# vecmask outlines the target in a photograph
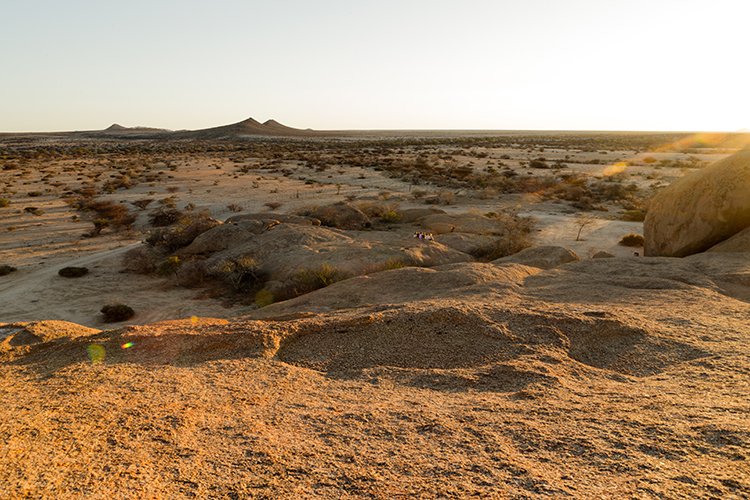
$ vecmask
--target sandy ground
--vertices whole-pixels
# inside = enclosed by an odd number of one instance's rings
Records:
[[[255,150],[187,153],[174,150],[2,161],[0,197],[11,201],[0,210],[0,263],[19,267],[0,281],[0,497],[97,498],[369,498],[562,497],[585,498],[750,498],[750,410],[747,344],[750,339],[750,263],[741,255],[708,255],[685,259],[648,259],[632,255],[642,249],[617,245],[622,235],[641,232],[643,223],[622,221],[623,207],[612,204],[587,213],[594,219],[579,232],[578,211],[569,202],[544,199],[540,193],[492,194],[390,177],[370,153],[310,146],[259,146]],[[203,290],[175,287],[168,278],[121,273],[123,255],[146,237],[148,211],[172,195],[179,209],[191,203],[222,221],[236,213],[286,211],[347,200],[398,204],[401,209],[425,208],[424,197],[451,191],[451,204],[435,206],[451,214],[481,214],[510,208],[535,219],[534,244],[569,247],[583,260],[547,270],[520,265],[467,262],[429,268],[394,269],[342,281],[307,295],[259,309],[209,297]],[[525,162],[541,156],[566,163],[558,172],[600,177],[624,160],[632,163],[617,175],[636,184],[643,196],[691,170],[659,165],[658,160],[719,160],[728,152],[678,153],[609,148],[459,147],[439,144],[427,147],[395,145],[379,156],[412,160],[424,154],[477,172],[500,163],[520,174],[547,175],[551,171],[526,168]],[[98,187],[129,170],[139,183],[101,196],[116,201],[154,200],[130,231],[82,237],[92,227],[91,218],[64,203],[64,194],[94,179]],[[137,314],[126,323],[103,324],[98,309],[111,302],[126,302]],[[56,274],[64,266],[87,266],[90,274],[73,280]],[[616,255],[614,259],[589,259],[598,250]]]
[[[323,153],[325,170],[312,169],[301,160],[269,160],[274,154],[262,151],[250,154],[216,153],[142,155],[122,155],[24,162],[0,173],[6,195],[13,201],[9,207],[0,208],[0,263],[18,266],[18,273],[0,278],[0,319],[8,321],[39,319],[62,319],[92,326],[101,326],[98,310],[108,301],[125,300],[139,312],[128,325],[193,315],[224,317],[232,314],[220,301],[209,299],[192,300],[200,293],[172,288],[160,280],[146,280],[134,275],[122,276],[116,250],[139,242],[148,228],[145,210],[140,212],[135,231],[92,238],[80,237],[92,227],[85,214],[80,214],[63,203],[64,191],[95,179],[100,184],[126,169],[140,169],[146,178],[128,189],[119,189],[102,197],[127,203],[146,198],[154,199],[150,209],[161,199],[173,196],[179,208],[191,203],[221,220],[237,213],[227,207],[233,203],[243,213],[269,211],[268,202],[281,204],[277,211],[292,212],[311,205],[322,205],[351,198],[397,204],[404,209],[425,206],[421,199],[413,198],[413,191],[442,192],[446,189],[427,185],[415,186],[371,166],[347,166],[345,157]],[[534,242],[539,245],[560,245],[571,249],[584,259],[601,250],[617,256],[627,256],[642,250],[617,245],[624,234],[642,232],[642,223],[619,221],[616,206],[609,212],[590,212],[596,221],[584,228],[577,242],[576,210],[565,202],[550,203],[534,195],[495,195],[488,199],[470,190],[458,189],[451,205],[438,206],[450,213],[485,213],[509,207],[537,220]],[[694,157],[706,162],[727,156],[724,151],[715,154],[637,153],[628,150],[586,151],[576,149],[472,148],[457,154],[454,147],[396,148],[390,156],[409,159],[419,154],[443,155],[452,151],[454,164],[480,170],[501,161],[522,173],[541,176],[550,173],[521,167],[522,162],[543,156],[548,162],[567,159],[565,171],[599,177],[616,162],[631,161],[624,175],[645,191],[682,175],[688,170],[643,163],[643,158],[678,160]],[[96,272],[72,283],[56,276],[57,269],[78,263],[93,266]],[[43,215],[32,215],[22,210],[30,206],[41,208]],[[320,158],[314,150],[305,157]]]
[[[747,352],[749,303],[726,294],[720,278],[730,269],[734,276],[750,276],[747,261],[715,256],[717,260],[682,263],[662,258],[658,270],[642,259],[603,259],[593,269],[583,262],[544,272],[514,265],[504,268],[491,264],[460,264],[415,278],[416,267],[372,275],[370,285],[344,281],[290,302],[270,306],[266,315],[286,320],[200,320],[157,324],[95,334],[41,325],[30,329],[44,344],[21,334],[5,339],[0,392],[5,403],[0,411],[0,491],[4,496],[171,497],[322,497],[326,498],[463,497],[688,498],[701,497],[742,498],[750,494]],[[358,302],[354,295],[368,291],[386,303],[312,316],[309,309],[341,301]],[[429,285],[433,299],[409,300]],[[376,292],[390,287],[392,296]]]

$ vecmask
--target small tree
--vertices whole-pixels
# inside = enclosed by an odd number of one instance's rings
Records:
[[[590,214],[580,213],[575,216],[575,223],[578,227],[577,235],[575,241],[580,241],[581,234],[583,229],[587,226],[593,224],[596,220],[596,218]]]

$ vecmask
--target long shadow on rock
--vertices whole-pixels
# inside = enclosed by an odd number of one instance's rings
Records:
[[[26,353],[10,361],[11,364],[29,366],[42,374],[50,374],[71,365],[86,362],[107,364],[134,363],[145,365],[163,365],[190,366],[214,360],[247,358],[263,356],[269,347],[267,335],[250,331],[234,331],[198,334],[188,334],[172,333],[156,335],[146,333],[140,334],[125,329],[105,332],[85,337],[73,339],[62,339],[31,345]]]
[[[458,306],[417,311],[391,311],[367,323],[333,323],[329,327],[306,332],[302,331],[281,345],[276,357],[283,362],[323,372],[332,378],[360,378],[368,370],[385,367],[399,371],[397,378],[405,384],[450,390],[472,387],[503,391],[513,391],[532,383],[550,382],[553,378],[533,368],[517,364],[520,358],[541,359],[545,352],[555,351],[570,363],[579,362],[594,368],[631,376],[642,377],[659,373],[678,363],[706,356],[704,352],[687,344],[668,339],[646,329],[626,324],[616,319],[547,313],[543,314],[527,313],[516,310],[490,309],[483,312],[464,310]]]
[[[326,372],[332,376],[349,375],[370,368],[381,366],[412,369],[450,369],[475,367],[511,359],[530,351],[512,339],[508,331],[501,325],[492,324],[479,316],[466,313],[457,308],[444,308],[435,310],[414,312],[392,312],[367,324],[348,323],[334,324],[330,328],[299,335],[284,343],[277,353],[278,359],[287,363]]]

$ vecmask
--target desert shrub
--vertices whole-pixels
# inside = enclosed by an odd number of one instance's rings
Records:
[[[282,206],[283,204],[280,202],[268,202],[263,205],[267,207],[271,210],[275,210]]]
[[[418,265],[412,260],[404,258],[391,258],[384,262],[376,263],[365,267],[362,274],[369,274],[389,270],[400,269],[405,267],[414,266]]]
[[[271,291],[265,288],[263,288],[256,293],[254,298],[254,302],[257,307],[264,307],[271,304],[275,301],[275,297]]]
[[[0,208],[3,208],[9,206],[11,202],[10,199],[4,198],[0,198]]]
[[[546,169],[550,168],[545,159],[543,158],[539,158],[532,160],[528,163],[530,168],[539,169]]]
[[[302,295],[318,289],[326,287],[335,282],[346,278],[345,274],[329,264],[325,263],[317,267],[302,269],[295,274],[291,281],[289,292],[292,297]]]
[[[25,207],[24,210],[25,213],[28,213],[36,216],[40,216],[44,214],[43,210],[37,207]]]
[[[522,217],[511,211],[495,213],[491,215],[502,222],[502,231],[500,235],[490,243],[476,248],[470,254],[480,260],[489,261],[511,255],[531,246],[531,233],[534,228],[535,224],[533,219],[526,217]]]
[[[9,274],[17,270],[17,268],[13,266],[5,264],[4,265],[0,265],[0,276],[4,276]]]
[[[153,202],[154,201],[153,199],[145,198],[146,199],[141,199],[131,202],[131,204],[137,207],[137,208],[141,210],[145,210],[149,204]]]
[[[240,291],[250,289],[262,282],[262,274],[255,260],[248,256],[226,259],[209,270],[209,274],[227,284],[235,291]]]
[[[140,274],[149,274],[155,271],[160,257],[157,251],[147,245],[142,245],[129,250],[123,255],[122,263],[125,271]]]
[[[192,212],[182,214],[178,220],[169,227],[162,227],[150,232],[146,239],[146,243],[152,246],[171,252],[189,245],[197,236],[222,223],[210,217],[207,212]]]
[[[148,216],[150,225],[154,227],[165,227],[173,224],[179,220],[182,217],[183,213],[174,207],[166,206],[162,206],[151,211]]]
[[[175,273],[175,281],[178,285],[186,287],[196,287],[201,286],[206,282],[208,275],[205,262],[201,260],[190,260],[182,264]]]
[[[159,263],[156,269],[158,274],[166,276],[176,274],[182,263],[181,259],[177,256],[172,255],[166,258]]]
[[[158,200],[158,204],[163,207],[176,208],[176,204],[177,200],[176,196],[171,196]]]
[[[619,243],[619,245],[631,247],[642,247],[644,244],[644,237],[641,235],[632,233],[627,235],[623,236]]]
[[[356,205],[364,214],[371,218],[380,218],[382,221],[392,223],[399,222],[401,219],[401,215],[398,210],[398,204],[396,203],[362,202]]]
[[[438,203],[442,205],[449,205],[453,204],[455,200],[455,196],[453,192],[447,191],[442,191],[437,194],[438,199]]]
[[[228,205],[227,204],[227,209],[230,211],[235,213],[242,212],[244,208],[240,205],[233,203]]]
[[[390,210],[381,216],[381,221],[388,223],[396,223],[401,221],[402,217],[401,213],[396,210]]]
[[[118,189],[128,189],[137,183],[132,180],[130,176],[124,174],[119,176],[104,183],[102,187],[103,191],[108,193],[112,193]]]
[[[93,236],[98,235],[103,229],[108,227],[116,230],[131,227],[136,218],[128,209],[126,205],[107,200],[89,200],[84,203],[82,207],[83,210],[95,212],[96,216],[93,222],[94,228],[91,234]]]
[[[89,273],[89,269],[85,267],[80,267],[68,266],[70,267],[65,267],[59,270],[58,273],[59,276],[67,278],[76,278],[81,277]]]
[[[39,197],[43,195],[44,194],[40,191],[30,191],[32,192],[28,192],[28,196],[31,197]]]
[[[129,306],[122,304],[111,304],[109,305],[105,305],[100,311],[104,317],[104,321],[108,323],[119,322],[125,321],[133,317],[135,314],[134,310]]]
[[[645,220],[646,212],[641,209],[635,209],[633,210],[627,210],[620,216],[621,220],[635,222],[642,222]]]

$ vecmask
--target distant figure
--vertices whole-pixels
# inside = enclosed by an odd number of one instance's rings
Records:
[[[638,257],[639,256],[639,252],[634,252],[634,256]]]
[[[420,231],[414,233],[413,237],[425,241],[433,241],[434,239],[432,233],[424,233]]]

